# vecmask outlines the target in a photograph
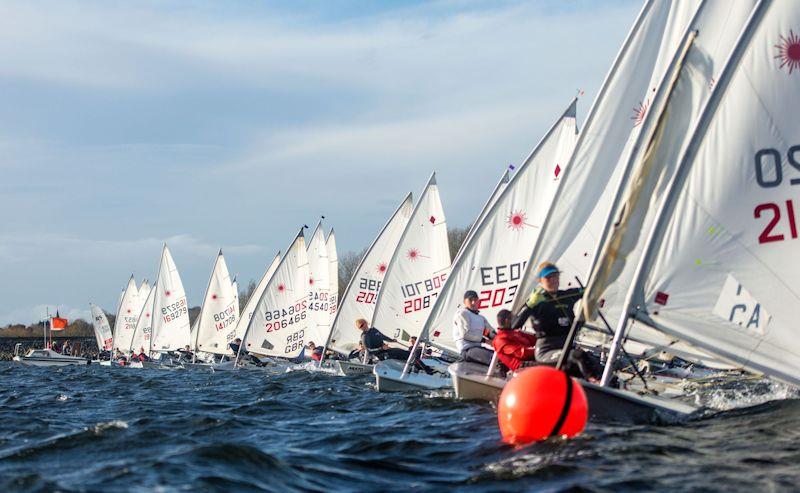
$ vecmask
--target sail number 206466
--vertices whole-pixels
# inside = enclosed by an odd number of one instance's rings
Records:
[[[754,218],[768,221],[758,237],[759,244],[783,241],[788,238],[798,239],[797,216],[795,206],[792,198],[784,201],[770,202],[756,205],[753,212]],[[777,149],[767,148],[756,152],[754,161],[756,181],[763,188],[774,188],[784,183],[784,174],[781,154]],[[800,185],[800,145],[795,145],[789,148],[786,156],[788,164],[797,171],[794,177],[788,177],[789,186]]]

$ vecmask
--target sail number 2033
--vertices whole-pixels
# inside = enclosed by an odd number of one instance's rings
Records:
[[[754,209],[754,218],[768,221],[758,237],[759,244],[783,241],[788,238],[794,239],[798,238],[797,224],[798,220],[793,199],[782,201],[757,204]],[[777,149],[767,148],[756,152],[754,161],[756,181],[763,188],[774,188],[784,183],[784,173],[781,153]],[[788,164],[796,170],[795,177],[786,177],[789,185],[800,185],[800,145],[795,145],[789,148],[786,156]]]

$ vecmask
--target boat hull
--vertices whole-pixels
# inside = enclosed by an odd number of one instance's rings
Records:
[[[376,379],[376,387],[379,392],[402,392],[426,390],[448,389],[452,387],[452,380],[447,372],[445,364],[434,360],[425,360],[426,364],[438,371],[433,375],[429,375],[423,372],[410,372],[403,376],[402,372],[406,362],[402,360],[387,360],[377,363],[373,371]]]
[[[337,361],[333,364],[339,374],[347,376],[360,375],[364,375],[372,373],[375,365],[358,363],[347,361]]]
[[[451,376],[455,393],[457,399],[466,400],[474,400],[497,401],[506,383],[506,379],[494,376],[486,376],[488,367],[474,363],[462,362],[458,362],[448,366],[448,371]]]
[[[43,367],[60,366],[83,365],[91,364],[91,361],[83,358],[74,357],[52,358],[41,358],[21,356],[15,356],[12,361],[28,366],[38,366]]]

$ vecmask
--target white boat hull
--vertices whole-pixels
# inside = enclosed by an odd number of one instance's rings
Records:
[[[44,367],[55,366],[86,365],[91,364],[91,360],[79,357],[62,355],[51,350],[31,350],[27,355],[21,356],[17,355],[12,358],[13,361],[29,366],[37,366]]]
[[[488,367],[480,364],[464,362],[458,362],[448,366],[448,371],[451,376],[455,393],[457,399],[466,400],[474,400],[497,401],[507,381],[506,379],[498,376],[486,376]]]
[[[375,365],[373,372],[376,379],[376,387],[379,392],[401,392],[427,390],[448,389],[452,387],[452,380],[447,372],[445,364],[435,360],[424,360],[425,364],[437,371],[432,376],[422,372],[410,372],[405,375],[402,374],[406,361],[398,360],[384,360]]]
[[[358,363],[347,361],[335,361],[333,364],[338,373],[345,376],[364,375],[372,373],[375,365]]]

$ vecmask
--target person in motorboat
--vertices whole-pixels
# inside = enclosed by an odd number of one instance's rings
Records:
[[[463,298],[463,307],[459,308],[454,317],[453,336],[462,361],[478,363],[486,366],[490,365],[493,355],[493,351],[483,347],[482,342],[491,340],[494,330],[486,318],[480,314],[478,309],[479,297],[475,290],[467,290]]]
[[[520,329],[530,317],[536,336],[535,358],[537,362],[549,365],[556,365],[566,343],[574,317],[574,305],[583,295],[583,288],[575,288],[560,290],[560,272],[553,262],[545,262],[539,265],[537,273],[539,284],[533,291],[523,307],[512,322],[514,329]],[[598,360],[588,352],[573,346],[570,351],[565,369],[571,375],[592,382],[598,382],[602,373],[602,368]]]
[[[369,326],[368,322],[364,318],[356,320],[356,327],[362,332],[361,339],[361,343],[365,349],[368,356],[372,356],[376,357],[380,360],[392,359],[407,360],[409,356],[409,352],[402,349],[389,347],[386,343],[391,342],[397,343],[397,340],[387,337],[377,329]]]
[[[513,315],[511,311],[504,309],[497,313],[497,331],[492,343],[499,360],[504,365],[511,371],[515,371],[524,366],[532,366],[535,362],[535,350],[536,338],[535,336],[513,328],[512,323]]]
[[[67,355],[67,356],[71,355],[71,345],[69,340],[65,341],[64,342],[61,349],[61,354],[63,355]]]

